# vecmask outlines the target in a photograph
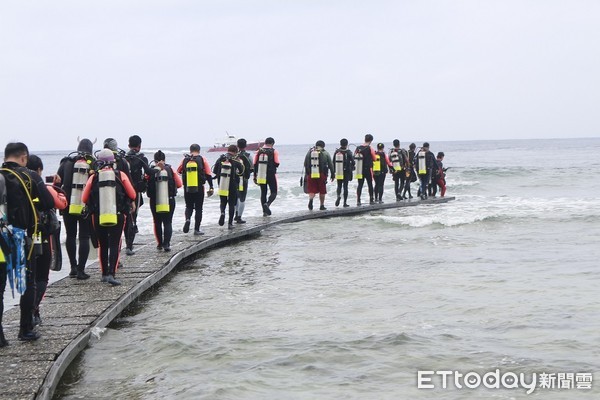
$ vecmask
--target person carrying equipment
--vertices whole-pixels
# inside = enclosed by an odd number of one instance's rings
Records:
[[[41,323],[39,307],[47,288],[49,280],[49,272],[53,264],[55,270],[60,268],[60,264],[57,268],[56,264],[61,263],[60,246],[60,223],[56,216],[56,209],[63,210],[67,208],[68,203],[65,194],[62,190],[47,184],[47,188],[53,198],[54,204],[54,208],[47,211],[39,210],[39,228],[41,235],[42,254],[37,256],[35,280],[36,284],[36,292],[32,317],[34,326]],[[27,164],[27,168],[37,173],[42,177],[43,169],[43,162],[37,155],[29,155]],[[38,199],[34,199],[34,204],[39,205]]]
[[[220,210],[221,212],[218,224],[223,227],[225,220],[225,211],[228,205],[228,229],[233,229],[233,219],[238,198],[238,191],[240,183],[240,179],[244,174],[244,164],[238,157],[238,147],[235,145],[229,145],[227,153],[220,156],[213,166],[213,171],[218,182],[218,192],[220,199]]]
[[[90,235],[91,223],[88,211],[81,199],[82,194],[91,172],[91,166],[95,160],[93,153],[93,142],[85,138],[79,141],[77,150],[61,160],[60,165],[54,179],[54,184],[64,191],[69,204],[68,208],[61,212],[66,232],[66,240],[65,245],[71,268],[68,276],[82,280],[88,279],[89,275],[84,273],[90,250]]]
[[[125,228],[126,250],[126,255],[130,256],[135,254],[133,247],[135,236],[138,231],[137,224],[137,216],[140,208],[143,204],[143,198],[142,194],[146,191],[147,184],[146,175],[151,176],[155,172],[148,166],[148,160],[141,151],[141,147],[142,139],[137,135],[133,135],[129,137],[129,150],[124,157],[129,165],[131,182],[137,193],[135,202],[135,206],[130,215],[127,219]]]
[[[411,193],[411,189],[410,186],[412,182],[416,182],[417,178],[416,175],[414,162],[416,155],[416,144],[412,142],[409,146],[408,155],[408,169],[405,174],[407,180],[404,187],[403,198],[406,199],[408,193],[408,199],[412,199],[413,197]]]
[[[357,147],[354,154],[356,173],[356,177],[358,181],[357,194],[357,206],[361,206],[361,194],[365,179],[367,181],[368,191],[369,192],[370,204],[374,204],[373,181],[373,162],[376,157],[375,151],[371,146],[374,137],[370,134],[365,134],[365,143],[362,145]]]
[[[150,208],[152,213],[154,224],[154,232],[157,243],[157,249],[167,252],[171,251],[172,221],[176,204],[175,199],[177,189],[183,186],[180,176],[175,173],[170,165],[165,163],[165,154],[160,150],[154,154],[154,171],[147,175],[148,182],[147,189],[147,194],[150,200]]]
[[[384,150],[384,144],[379,142],[377,146],[376,157],[374,163],[374,173],[375,185],[374,192],[375,202],[383,203],[382,196],[383,196],[385,179],[388,171],[388,169],[393,172],[393,168],[392,164]]]
[[[420,186],[418,194],[421,198],[423,200],[427,199],[428,189],[431,180],[432,174],[433,169],[437,164],[434,154],[429,150],[429,142],[424,142],[422,147],[417,153],[415,157],[414,163],[417,169],[417,173],[420,181]]]
[[[247,194],[249,180],[253,172],[253,166],[251,162],[251,155],[246,151],[247,141],[242,138],[237,140],[237,145],[239,150],[238,157],[243,164],[244,168],[244,173],[242,177],[240,177],[240,184],[238,188],[238,197],[234,220],[239,224],[247,223],[242,217],[245,207],[245,202]]]
[[[348,144],[348,140],[344,138],[340,140],[340,148],[335,151],[334,155],[335,177],[337,181],[337,198],[335,204],[337,208],[341,202],[342,189],[343,191],[343,207],[350,207],[347,203],[348,193],[348,184],[353,178],[353,171],[355,167],[355,163],[352,151],[347,148]]]
[[[335,179],[333,171],[335,170],[330,155],[325,149],[325,144],[323,140],[318,140],[315,145],[307,153],[305,157],[304,166],[306,173],[307,188],[309,196],[308,209],[313,210],[313,201],[316,194],[319,193],[320,206],[320,210],[326,210],[324,203],[325,197],[327,193],[327,188],[326,186],[328,173],[331,173],[331,182]]]
[[[177,173],[181,174],[184,188],[184,197],[186,206],[185,211],[185,221],[183,229],[184,234],[189,232],[191,216],[195,212],[194,235],[202,235],[205,233],[200,230],[203,215],[204,191],[204,184],[208,183],[210,188],[207,192],[208,197],[212,196],[214,192],[212,177],[210,173],[210,166],[207,160],[200,155],[200,147],[197,143],[190,146],[190,154],[186,154],[177,169]]]
[[[400,141],[397,139],[393,139],[393,147],[389,153],[389,158],[392,165],[391,171],[394,182],[394,191],[396,198],[396,202],[405,199],[403,195],[405,185],[410,184],[409,176],[407,178],[407,171],[409,171],[410,167],[408,160],[408,152],[404,149],[400,148]]]
[[[6,210],[5,214],[1,216],[2,252],[5,264],[0,270],[0,288],[2,292],[0,298],[0,348],[8,344],[4,336],[2,328],[3,300],[4,288],[8,273],[12,288],[16,278],[23,278],[17,280],[18,290],[21,294],[20,303],[20,323],[18,339],[24,341],[31,341],[36,340],[41,336],[33,330],[32,312],[34,307],[36,290],[35,283],[36,258],[33,254],[34,246],[34,239],[38,234],[38,221],[37,210],[46,211],[51,210],[54,206],[54,200],[42,179],[37,173],[26,168],[29,155],[28,147],[23,143],[8,143],[4,152],[4,162],[0,170],[5,187],[6,203],[2,208]],[[37,208],[33,201],[37,197],[38,203]]]
[[[436,158],[436,165],[434,166],[433,173],[431,189],[431,195],[435,198],[437,191],[437,186],[441,187],[440,188],[440,196],[444,198],[446,191],[446,182],[445,177],[447,168],[443,168],[443,161],[445,156],[444,152],[438,152]]]
[[[254,168],[254,183],[260,185],[261,195],[261,201],[263,212],[263,216],[267,216],[271,215],[270,207],[277,196],[278,188],[276,172],[280,164],[279,159],[279,154],[277,150],[273,148],[275,141],[272,137],[267,137],[264,144],[255,154],[253,162]],[[268,198],[267,191],[270,191]]]
[[[126,219],[136,198],[136,193],[126,173],[114,168],[115,160],[114,153],[108,149],[102,149],[97,156],[97,171],[89,178],[82,196],[83,201],[88,205],[91,215],[93,228],[97,236],[99,248],[99,257],[102,274],[101,282],[106,282],[114,286],[122,284],[115,279],[120,256],[121,240]]]

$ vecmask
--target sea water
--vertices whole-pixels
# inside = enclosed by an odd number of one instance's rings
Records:
[[[600,186],[598,182],[600,139],[431,142],[432,152],[444,151],[449,196],[457,196],[451,203],[388,210],[347,217],[308,221],[269,228],[255,238],[210,251],[186,265],[121,316],[76,361],[57,390],[57,397],[71,399],[85,398],[300,399],[539,398],[596,398],[600,392],[600,321],[600,270]],[[306,209],[307,198],[299,185],[303,158],[309,146],[276,146],[281,153],[280,194],[272,208],[274,214]],[[500,388],[467,387],[458,375],[506,377]],[[218,200],[207,198],[203,225],[215,225],[218,218]],[[261,216],[258,188],[250,186],[246,215]],[[525,385],[510,385],[511,374],[523,374],[528,383],[535,377],[537,385],[529,396]],[[146,204],[140,212],[140,232],[151,233],[151,219]],[[183,223],[183,201],[179,194],[174,222],[176,232]],[[176,149],[167,152],[167,162],[178,165],[183,151]],[[393,185],[388,177],[384,201],[393,201]],[[325,206],[333,207],[333,185]],[[551,376],[546,387],[540,382]],[[211,163],[217,156],[209,152]]]

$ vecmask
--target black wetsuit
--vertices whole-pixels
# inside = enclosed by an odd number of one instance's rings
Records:
[[[244,167],[244,173],[242,177],[240,177],[242,185],[243,190],[238,190],[237,194],[238,198],[236,208],[236,217],[241,219],[245,206],[245,202],[247,194],[249,180],[253,172],[253,168],[251,160],[251,155],[247,152],[242,149],[239,153],[239,158],[242,162]]]
[[[353,172],[355,165],[353,156],[352,151],[348,149],[343,149],[341,148],[336,150],[333,157],[334,163],[337,167],[337,163],[335,163],[336,155],[340,152],[344,154],[343,173],[343,179],[341,180],[337,179],[337,188],[336,193],[337,195],[336,206],[338,206],[343,192],[343,204],[347,206],[348,190],[348,186],[349,182],[353,180]],[[335,176],[338,175],[336,170]]]
[[[363,157],[363,161],[362,172],[363,178],[358,179],[357,194],[357,204],[361,205],[361,196],[362,190],[365,180],[366,180],[368,188],[370,203],[374,203],[373,177],[372,173],[373,161],[372,150],[370,145],[364,145],[357,147],[355,152],[355,156],[359,151]]]
[[[225,211],[228,205],[229,206],[228,213],[228,225],[232,225],[236,205],[238,198],[238,188],[240,180],[240,176],[244,176],[244,166],[242,161],[234,159],[228,154],[227,154],[220,157],[213,166],[213,172],[216,176],[220,188],[221,179],[222,179],[221,175],[223,167],[223,162],[229,161],[231,166],[229,183],[228,188],[228,195],[223,195],[219,194],[220,200],[220,208],[221,214],[219,222],[219,225],[224,225],[224,219]]]
[[[42,179],[37,173],[19,165],[13,162],[6,162],[1,166],[17,173],[29,188],[24,188],[11,172],[1,171],[5,178],[7,186],[7,207],[8,221],[14,226],[26,230],[28,238],[32,237],[35,225],[34,210],[31,209],[29,199],[38,198],[37,209],[42,210],[51,210],[54,206],[54,200]],[[36,257],[32,255],[26,262],[26,289],[20,299],[20,335],[33,331],[32,314],[35,306],[36,290]],[[6,280],[6,270],[4,266],[0,271],[4,277],[0,279],[0,286],[5,286]],[[3,291],[0,300],[0,331],[2,321],[1,317],[3,312]],[[31,243],[25,250],[28,255]]]
[[[125,230],[126,248],[133,251],[133,245],[138,228],[137,227],[137,217],[139,209],[143,204],[143,199],[142,195],[146,190],[146,185],[145,174],[153,177],[154,171],[148,167],[148,160],[143,153],[138,152],[132,149],[125,155],[125,159],[129,162],[130,176],[131,182],[136,192],[135,208],[130,214],[126,221]]]
[[[71,268],[71,275],[74,276],[78,270],[84,272],[90,250],[90,226],[91,222],[88,214],[76,215],[69,214],[69,207],[62,212],[66,236],[66,240],[65,245]],[[61,162],[57,174],[61,180],[61,187],[65,194],[69,205],[71,201],[72,183],[74,163],[81,157],[66,157]],[[77,251],[77,239],[79,239],[79,251]]]
[[[154,232],[158,248],[170,248],[173,229],[172,228],[172,222],[176,203],[175,198],[177,190],[174,178],[174,173],[171,166],[167,164],[164,167],[167,172],[169,205],[169,212],[156,212],[156,175],[149,178],[147,192],[150,202],[150,206],[154,224]]]

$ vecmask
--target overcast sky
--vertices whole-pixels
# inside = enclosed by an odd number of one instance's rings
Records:
[[[124,148],[131,133],[141,135],[144,147],[184,147],[195,141],[206,146],[227,132],[253,140],[273,136],[278,144],[306,144],[322,139],[331,144],[343,137],[358,143],[368,132],[384,143],[398,137],[401,141],[536,138],[600,137],[600,1],[552,0],[377,1],[323,0],[286,1],[220,0],[153,0],[51,1],[1,0],[0,5],[0,133],[3,147],[10,140],[22,140],[33,149],[74,149],[77,136],[102,139],[114,136]]]

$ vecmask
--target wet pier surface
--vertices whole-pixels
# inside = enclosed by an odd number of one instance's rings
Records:
[[[85,349],[94,332],[105,327],[144,292],[159,282],[185,260],[207,249],[251,236],[273,225],[302,221],[310,219],[346,216],[375,212],[379,210],[421,205],[444,203],[455,199],[454,197],[423,199],[345,208],[331,208],[325,211],[299,211],[264,217],[248,218],[246,224],[236,226],[230,230],[212,223],[203,228],[206,235],[200,236],[180,233],[180,227],[174,227],[171,253],[156,251],[156,244],[152,236],[136,236],[135,256],[122,256],[124,267],[117,272],[117,278],[123,285],[113,287],[100,281],[100,269],[96,262],[85,270],[92,275],[89,280],[81,281],[67,277],[50,285],[40,307],[40,313],[44,323],[35,329],[43,336],[35,342],[21,342],[17,340],[20,313],[18,305],[5,312],[3,320],[4,331],[10,346],[0,348],[0,399],[51,399],[64,372],[79,353]],[[62,268],[69,268],[65,253]]]

